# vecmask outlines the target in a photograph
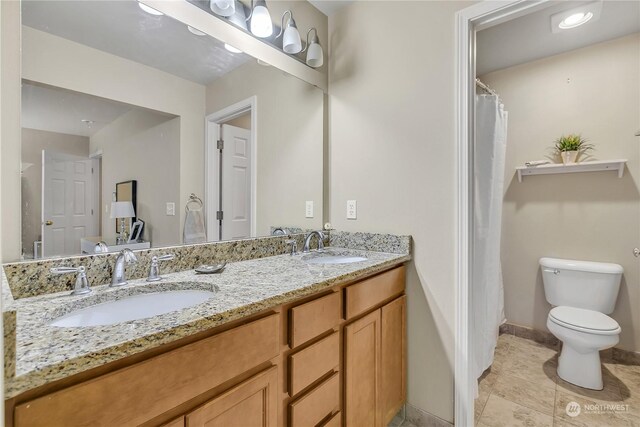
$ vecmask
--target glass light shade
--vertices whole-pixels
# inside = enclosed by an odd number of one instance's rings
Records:
[[[270,14],[263,1],[262,4],[258,3],[253,10],[253,12],[250,23],[250,31],[256,36],[262,38],[270,37],[273,32],[273,26]]]
[[[313,68],[317,68],[323,66],[323,52],[322,48],[318,42],[312,42],[308,48],[306,59],[306,64]]]
[[[139,7],[144,11],[147,13],[158,16],[164,15],[165,14],[161,12],[146,5],[142,3],[138,2]]]
[[[207,35],[203,32],[195,28],[188,25],[187,24],[188,31],[195,35],[200,36],[204,36]]]
[[[225,44],[224,46],[227,51],[234,53],[242,53],[242,50],[236,48],[226,43]]]
[[[299,32],[295,26],[289,26],[284,30],[283,41],[283,51],[289,54],[295,54],[299,53],[302,49],[301,41]]]
[[[232,16],[235,12],[236,7],[235,0],[210,0],[210,9],[218,15],[227,17]]]
[[[111,219],[122,218],[131,218],[135,217],[135,213],[133,205],[131,201],[119,201],[121,202],[116,201],[111,203],[111,210],[110,217]]]

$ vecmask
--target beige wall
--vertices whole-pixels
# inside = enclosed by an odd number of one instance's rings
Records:
[[[102,236],[107,238],[116,236],[115,220],[109,219],[108,212],[117,183],[130,180],[137,180],[137,205],[136,216],[145,221],[144,238],[151,242],[152,247],[157,247],[173,245],[182,241],[180,215],[166,216],[166,202],[176,203],[176,215],[181,209],[179,202],[179,183],[177,179],[180,162],[180,119],[140,109],[133,109],[99,131],[91,137],[91,152],[102,151],[102,209],[104,213],[102,224]]]
[[[253,96],[257,97],[257,231],[258,235],[269,234],[271,225],[285,225],[306,228],[321,228],[323,223],[322,213],[323,193],[323,95],[322,91],[273,67],[264,67],[252,60],[217,80],[207,87],[207,115],[216,112]],[[314,201],[314,218],[305,218],[305,203],[308,199]]]
[[[454,98],[455,12],[471,4],[467,2],[355,2],[330,17],[329,123],[330,139],[331,222],[336,229],[352,231],[373,231],[413,235],[414,260],[409,267],[407,283],[408,303],[408,402],[445,420],[453,420],[454,393],[453,374],[454,344],[455,234],[455,179]],[[358,220],[345,220],[346,202],[350,198],[358,201]]]
[[[640,126],[640,33],[491,73],[480,78],[499,93],[509,114],[503,217],[502,260],[505,290],[505,312],[510,322],[546,330],[546,320],[550,306],[546,301],[537,259],[543,256],[612,262],[620,264],[626,269],[614,316],[622,328],[620,347],[640,352],[640,283],[639,260],[632,255],[633,248],[640,245],[640,195],[638,190],[640,150],[640,138],[633,136]],[[580,133],[596,146],[592,159],[629,159],[624,177],[620,180],[615,173],[607,172],[525,177],[522,184],[514,177],[514,168],[529,160],[544,159],[556,138],[567,133]]]
[[[33,242],[41,239],[42,205],[42,150],[50,150],[67,154],[88,157],[90,153],[88,137],[31,129],[23,128],[21,143],[22,162],[33,164],[22,173],[21,185],[22,236],[22,249],[26,255],[33,256]]]
[[[27,27],[23,26],[23,39],[22,74],[25,79],[118,101],[174,115],[180,117],[180,168],[175,172],[179,175],[180,197],[176,200],[177,216],[182,225],[184,218],[184,210],[177,208],[185,205],[191,193],[204,194],[204,125],[205,87],[189,81],[141,64],[125,59]]]

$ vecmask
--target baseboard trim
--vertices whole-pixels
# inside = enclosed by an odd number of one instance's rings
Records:
[[[453,424],[438,417],[434,415],[422,410],[408,403],[405,406],[405,419],[410,423],[417,427],[452,427]]]
[[[511,323],[506,323],[500,326],[500,334],[507,334],[526,339],[542,344],[550,348],[560,350],[561,346],[561,342],[552,334],[548,331],[543,331],[528,327]],[[635,352],[614,347],[600,352],[602,361],[609,361],[622,364],[633,365],[640,365],[640,352]]]

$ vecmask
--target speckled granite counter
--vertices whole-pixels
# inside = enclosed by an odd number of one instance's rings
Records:
[[[15,377],[5,379],[5,398],[10,398],[28,390],[152,348],[259,312],[318,292],[333,286],[379,272],[411,259],[408,253],[386,253],[348,249],[349,254],[366,255],[366,261],[349,264],[311,265],[302,260],[300,256],[281,255],[227,264],[223,273],[214,275],[198,275],[192,270],[169,274],[163,282],[149,284],[143,279],[137,279],[122,287],[94,286],[94,292],[85,296],[70,296],[68,291],[12,301],[7,292],[7,284],[3,281],[3,298],[17,314]],[[205,289],[215,292],[216,296],[205,302],[183,310],[145,319],[130,321],[114,325],[78,328],[58,328],[48,325],[51,320],[68,312],[104,301],[118,299],[128,295],[174,289]],[[338,253],[346,249],[330,248]]]

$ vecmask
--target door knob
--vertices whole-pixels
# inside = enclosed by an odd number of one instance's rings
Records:
[[[633,251],[633,253],[635,257],[639,257],[640,255],[640,249],[638,248],[634,248]]]
[[[47,226],[49,226],[53,225],[53,221],[49,220],[45,222],[46,227]]]

